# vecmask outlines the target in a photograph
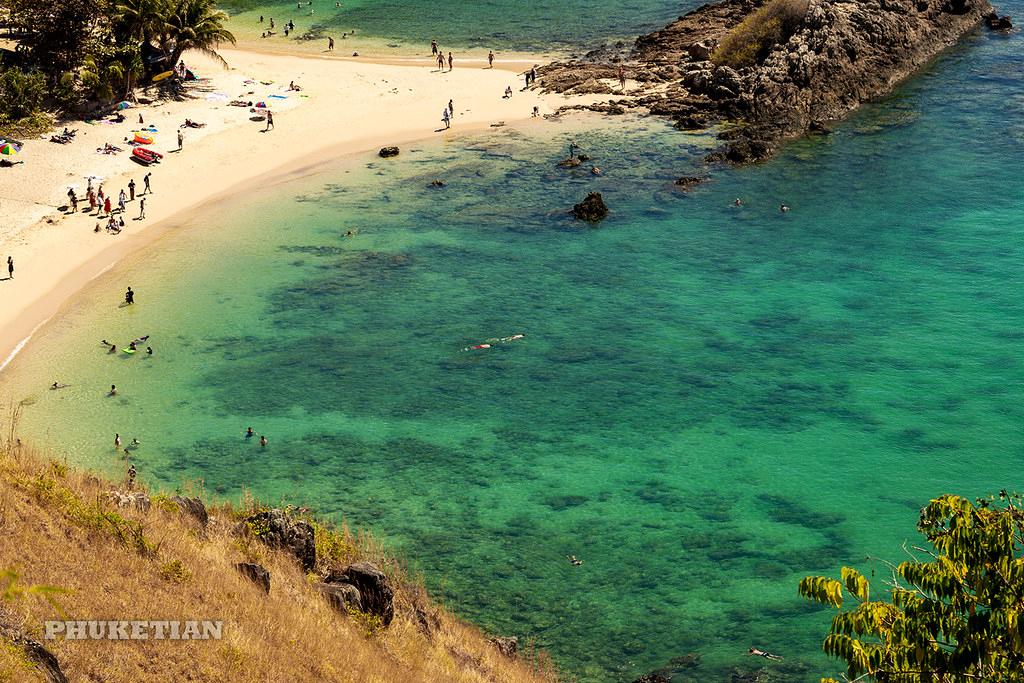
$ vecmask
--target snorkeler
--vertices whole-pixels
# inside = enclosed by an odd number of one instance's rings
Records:
[[[583,560],[578,559],[575,555],[568,555],[567,557],[573,566],[579,566],[583,564]]]
[[[255,434],[253,429],[254,428],[250,426],[246,428],[245,438],[250,438],[254,436]]]
[[[746,655],[751,656],[758,656],[763,657],[767,659],[774,660],[781,660],[782,657],[759,649],[754,647],[751,647]]]

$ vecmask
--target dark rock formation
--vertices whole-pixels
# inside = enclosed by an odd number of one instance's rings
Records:
[[[693,187],[704,182],[706,178],[694,176],[683,176],[674,181],[674,185],[685,191],[689,190]]]
[[[266,594],[270,594],[270,573],[262,565],[254,563],[243,563],[235,563],[235,568],[241,573],[262,588]]]
[[[711,61],[720,42],[751,13],[766,4],[764,0],[728,0],[698,8],[661,30],[638,38],[629,59],[620,65],[601,60],[603,52],[582,60],[551,64],[541,69],[546,89],[565,92],[597,80],[617,78],[618,68],[639,85],[628,92],[634,99],[602,103],[591,108],[601,111],[611,106],[635,108],[672,119],[681,129],[696,129],[727,120],[739,123],[723,149],[709,158],[714,161],[748,162],[770,157],[782,139],[814,130],[827,130],[825,122],[840,119],[862,103],[886,93],[985,19],[988,25],[999,30],[1011,25],[1009,18],[996,16],[987,0],[809,0],[806,12],[783,42],[768,46],[752,65],[737,69]]]
[[[380,157],[384,158],[393,157],[399,155],[400,151],[397,146],[388,146],[380,149],[378,153]]]
[[[573,206],[572,213],[578,219],[594,222],[599,221],[606,217],[609,211],[602,198],[600,192],[590,192],[583,201]]]
[[[667,676],[657,672],[647,674],[635,680],[633,683],[671,683],[671,676]]]
[[[43,675],[47,683],[67,683],[67,679],[62,671],[57,657],[39,642],[26,636],[13,626],[0,621],[0,643],[4,640],[8,641],[25,653],[26,658],[34,664]]]
[[[1006,31],[1012,29],[1012,18],[1009,16],[999,16],[994,10],[984,17],[986,24],[990,29],[995,30]]]
[[[272,548],[285,549],[297,558],[305,571],[310,571],[316,566],[315,530],[308,522],[300,520],[292,520],[283,510],[275,509],[257,513],[245,519],[240,528],[241,532],[253,535]]]
[[[509,658],[515,658],[518,651],[518,637],[513,637],[498,636],[487,639],[497,650],[501,654]]]
[[[320,589],[337,606],[352,607],[366,613],[380,617],[384,626],[389,625],[393,619],[394,613],[393,599],[394,593],[384,573],[371,563],[362,562],[351,565],[342,571],[330,573],[320,585]]]
[[[439,179],[434,179],[436,180],[431,181],[430,186],[436,188],[438,188],[445,187],[446,183],[443,181]]]
[[[208,525],[209,517],[206,509],[201,499],[196,497],[190,498],[179,496],[175,496],[171,500],[177,504],[181,510],[195,518],[204,529]]]

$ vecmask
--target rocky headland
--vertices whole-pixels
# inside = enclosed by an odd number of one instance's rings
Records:
[[[827,132],[828,122],[840,119],[864,102],[883,95],[984,21],[992,29],[1008,28],[1009,18],[996,16],[987,0],[729,0],[699,7],[657,32],[639,37],[630,49],[623,45],[595,50],[578,59],[544,66],[538,87],[565,93],[605,93],[622,96],[588,108],[618,115],[632,109],[670,118],[681,129],[696,130],[722,124],[723,147],[710,155],[709,160],[743,163],[768,158],[783,139],[811,132]]]

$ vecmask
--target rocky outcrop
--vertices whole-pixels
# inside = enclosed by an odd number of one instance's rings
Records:
[[[269,571],[260,564],[243,562],[244,563],[236,563],[235,567],[242,575],[246,577],[262,589],[264,593],[269,595],[271,584]]]
[[[143,492],[123,491],[113,490],[109,492],[108,497],[113,504],[120,508],[134,509],[143,512],[148,512],[151,506],[151,502],[149,496]]]
[[[782,139],[802,134],[844,116],[864,102],[882,95],[985,20],[994,29],[1010,25],[1009,19],[995,15],[987,0],[809,0],[801,18],[796,12],[795,29],[777,44],[767,46],[753,63],[738,69],[713,61],[716,46],[751,13],[767,4],[764,0],[729,0],[692,11],[663,29],[639,38],[629,59],[619,65],[586,59],[549,65],[540,71],[547,90],[568,91],[622,68],[626,77],[637,83],[628,93],[634,97],[602,103],[599,107],[628,107],[671,118],[682,129],[697,129],[725,120],[740,124],[732,129],[724,148],[710,159],[737,162],[755,161],[771,155]]]
[[[387,146],[379,149],[378,155],[383,158],[398,156],[400,152],[399,148],[396,146]]]
[[[385,574],[372,563],[362,562],[351,565],[342,571],[330,572],[317,587],[335,607],[344,612],[352,609],[379,617],[383,626],[389,625],[394,618],[394,593]]]
[[[293,520],[283,510],[273,509],[257,513],[245,519],[239,526],[238,532],[255,537],[272,548],[283,549],[294,555],[305,571],[311,571],[316,565],[315,531],[311,524],[302,520]]]
[[[503,636],[497,636],[488,639],[498,652],[509,658],[516,658],[518,650],[518,638],[514,636],[509,637]]]
[[[706,178],[695,176],[683,176],[674,181],[675,186],[684,191],[688,191],[694,187],[704,182]]]
[[[202,500],[197,497],[189,498],[181,496],[175,496],[170,499],[178,505],[181,511],[195,518],[204,529],[209,523],[209,515]]]
[[[583,201],[573,206],[572,213],[577,219],[593,222],[599,221],[606,217],[609,211],[602,198],[600,192],[590,192]]]
[[[671,677],[657,672],[644,675],[634,681],[633,683],[671,683]]]
[[[39,642],[25,635],[9,624],[0,621],[0,645],[4,639],[23,651],[27,660],[31,662],[45,678],[46,683],[67,683],[67,679],[61,668],[57,657]]]

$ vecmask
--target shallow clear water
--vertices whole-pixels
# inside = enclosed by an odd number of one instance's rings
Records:
[[[702,664],[675,680],[724,680],[733,668],[757,666],[742,654],[753,644],[786,656],[772,667],[789,679],[811,681],[836,670],[818,652],[829,617],[795,595],[800,576],[900,557],[923,501],[945,491],[974,496],[1019,485],[1024,411],[1021,154],[1024,149],[1024,88],[1020,39],[979,33],[888,99],[864,109],[831,135],[795,142],[772,162],[737,170],[713,169],[711,181],[686,195],[671,188],[671,179],[691,172],[710,140],[678,133],[654,121],[614,120],[586,133],[578,124],[552,124],[409,149],[394,161],[362,158],[205,210],[156,249],[98,279],[64,318],[45,329],[5,376],[3,393],[26,399],[24,430],[81,462],[118,472],[113,432],[143,440],[135,455],[144,478],[170,485],[201,478],[210,492],[287,500],[373,530],[406,555],[453,608],[494,632],[532,637],[580,681],[629,681],[677,656],[698,651]],[[602,191],[614,213],[595,229],[575,224],[563,211],[593,189]],[[605,172],[603,177],[554,167],[574,138]],[[126,340],[152,334],[153,357],[106,355],[97,340]],[[484,339],[519,333],[526,338],[479,351],[459,350]],[[271,441],[265,452],[241,435],[250,423]],[[139,293],[135,307],[117,307],[128,283]],[[72,384],[59,392],[45,389],[54,379]],[[111,382],[120,388],[116,399],[102,396]]]
[[[444,50],[454,49],[458,55],[468,50],[523,51],[535,53],[588,50],[604,42],[625,41],[630,44],[637,35],[662,27],[677,16],[702,4],[693,0],[674,2],[667,0],[561,0],[557,2],[515,2],[508,0],[439,3],[420,0],[347,0],[336,8],[334,0],[302,0],[299,6],[287,0],[225,0],[221,5],[232,14],[231,28],[240,38],[258,38],[274,17],[277,34],[266,41],[266,47],[299,46],[310,41],[325,41],[327,36],[335,37],[339,54],[348,49],[392,49],[400,53],[430,54],[430,40],[436,39]],[[295,31],[285,38],[281,26],[290,20],[295,24]],[[257,22],[261,14],[265,19],[264,25]]]

